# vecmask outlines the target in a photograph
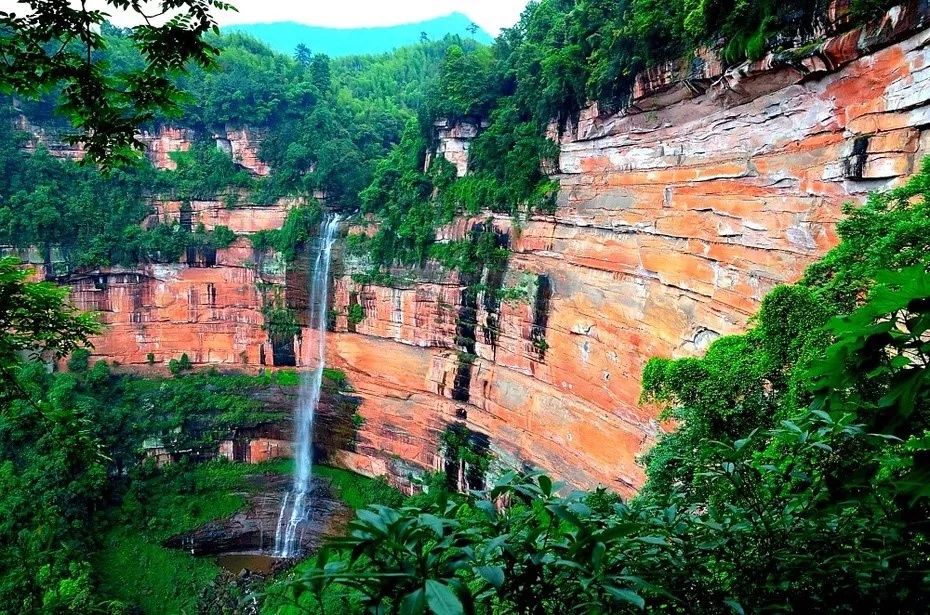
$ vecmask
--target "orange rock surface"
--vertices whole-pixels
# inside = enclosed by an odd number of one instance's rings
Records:
[[[720,75],[720,63],[707,65],[706,85],[673,94],[676,85],[655,74],[641,84],[636,107],[649,112],[602,117],[590,109],[561,141],[559,206],[554,216],[533,218],[512,235],[514,252],[504,284],[512,287],[528,276],[546,275],[552,287],[543,354],[532,344],[533,308],[530,302],[505,303],[500,309],[500,334],[492,346],[482,336],[488,312],[479,306],[476,353],[467,402],[451,399],[457,361],[456,324],[462,291],[455,277],[436,272],[411,271],[417,282],[395,287],[358,286],[345,276],[336,283],[335,304],[343,315],[354,298],[367,314],[351,334],[344,315],[330,344],[330,363],[346,371],[363,400],[362,452],[380,460],[395,476],[413,466],[439,469],[439,434],[447,424],[459,420],[490,437],[492,450],[503,465],[543,468],[576,486],[607,485],[629,495],[645,478],[635,458],[658,434],[655,409],[638,405],[641,368],[651,356],[683,356],[698,353],[719,336],[741,331],[770,288],[798,279],[807,265],[837,243],[835,229],[844,202],[861,202],[869,191],[899,184],[930,151],[930,30],[912,30],[922,16],[906,12],[821,45],[836,65],[807,58],[796,66],[777,68],[763,61]],[[468,224],[463,221],[440,233],[440,238],[464,237]]]
[[[143,132],[138,139],[145,145],[146,155],[156,168],[172,170],[177,168],[176,162],[170,157],[173,152],[185,152],[189,150],[195,137],[194,131],[175,127],[162,126],[155,133]]]
[[[106,328],[105,332],[92,340],[94,355],[125,364],[144,364],[150,352],[158,364],[179,358],[185,352],[193,363],[260,364],[261,345],[268,341],[262,325],[261,303],[254,270],[240,266],[219,265],[211,268],[197,268],[179,265],[151,265],[128,271],[110,271],[77,277],[72,280],[73,297],[77,307],[98,312]]]
[[[146,156],[157,169],[172,170],[178,166],[170,154],[189,151],[198,135],[193,129],[164,125],[158,127],[154,132],[144,131],[137,134],[138,141],[143,144]],[[268,164],[261,160],[259,152],[264,134],[251,129],[228,126],[218,134],[210,135],[218,148],[222,149],[237,163],[254,174],[260,176],[268,176],[271,170]],[[85,152],[83,143],[68,143],[69,130],[63,127],[49,126],[40,126],[30,123],[25,116],[19,116],[17,123],[17,128],[31,134],[25,145],[26,151],[34,152],[39,145],[45,146],[55,157],[77,160],[83,159]]]
[[[294,201],[284,200],[268,207],[246,206],[231,209],[217,201],[195,201],[191,203],[193,226],[202,223],[208,231],[223,224],[240,236],[231,246],[217,251],[215,265],[207,267],[178,264],[147,265],[132,269],[110,269],[71,276],[72,298],[79,308],[98,312],[106,328],[103,334],[92,339],[94,355],[128,365],[149,363],[150,357],[159,364],[178,358],[185,352],[194,364],[211,363],[247,365],[273,365],[273,353],[264,324],[260,286],[264,284],[285,285],[284,265],[253,249],[247,235],[256,231],[280,228]],[[175,221],[180,215],[180,202],[155,202],[155,217],[163,221]]]
[[[649,357],[700,354],[716,337],[741,331],[764,295],[776,285],[797,280],[807,265],[834,245],[843,203],[862,201],[869,191],[898,185],[930,150],[930,31],[912,2],[874,24],[824,41],[810,56],[778,64],[772,57],[728,70],[708,52],[701,52],[700,70],[684,85],[680,67],[669,65],[638,78],[634,112],[606,117],[594,106],[562,135],[557,174],[561,187],[556,214],[514,223],[498,216],[492,224],[509,235],[513,253],[502,285],[527,289],[527,297],[500,305],[497,327],[489,327],[488,305],[478,296],[475,358],[465,392],[455,388],[460,359],[457,325],[464,307],[460,279],[435,265],[406,272],[410,281],[392,287],[356,284],[352,261],[337,269],[332,306],[339,315],[329,343],[329,364],[344,370],[359,397],[364,420],[355,450],[340,455],[344,465],[371,474],[388,473],[402,483],[410,473],[443,467],[438,437],[449,423],[460,421],[487,436],[499,466],[543,469],[577,487],[604,485],[630,495],[645,479],[635,457],[659,434],[655,409],[638,404],[641,368]],[[101,289],[91,275],[74,283],[79,306],[100,308],[110,328],[97,342],[96,354],[129,363],[143,363],[149,351],[161,362],[187,352],[194,362],[269,364],[271,351],[263,328],[258,280],[293,289],[306,285],[298,271],[283,273],[266,263],[243,240],[218,254],[217,267],[153,266],[130,272],[114,272]],[[192,204],[195,217],[209,228],[222,224],[246,233],[281,224],[284,210],[227,210],[219,204]],[[460,220],[439,232],[442,240],[462,238],[477,220]],[[231,150],[247,165],[254,139],[247,135]],[[350,326],[345,315],[355,302],[362,306],[366,318]],[[458,141],[438,151],[465,165]],[[165,203],[157,215],[176,215],[178,204]],[[300,364],[309,356],[306,344],[294,348]]]
[[[232,207],[221,201],[190,201],[192,227],[196,228],[200,224],[204,225],[205,230],[211,231],[220,226],[224,226],[239,234],[251,234],[259,231],[279,229],[283,225],[289,210],[302,200],[296,199],[282,199],[270,206],[259,206],[245,202],[238,202]],[[158,201],[153,204],[155,209],[154,218],[162,222],[170,223],[180,220],[181,201]]]

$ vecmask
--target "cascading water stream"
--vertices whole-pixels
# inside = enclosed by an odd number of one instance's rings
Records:
[[[279,516],[275,540],[274,555],[283,558],[293,557],[298,549],[297,532],[299,525],[306,520],[310,492],[313,457],[312,441],[314,417],[320,398],[325,358],[331,253],[340,219],[338,214],[324,216],[321,226],[315,262],[311,272],[309,292],[309,322],[316,335],[316,363],[311,370],[302,373],[299,387],[298,404],[295,420],[295,471],[293,488],[284,498]]]

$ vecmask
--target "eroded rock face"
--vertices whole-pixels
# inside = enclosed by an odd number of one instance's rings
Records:
[[[358,286],[346,277],[337,282],[335,304],[344,315],[352,302],[362,304],[367,318],[350,328],[343,315],[330,344],[332,365],[345,369],[364,402],[360,411],[366,419],[357,453],[377,458],[366,467],[395,473],[398,457],[422,469],[440,469],[439,433],[456,420],[490,437],[492,451],[505,465],[541,467],[576,486],[604,484],[629,495],[645,478],[634,459],[658,434],[655,409],[638,405],[641,368],[651,356],[684,356],[702,352],[716,337],[741,331],[764,295],[776,285],[797,280],[806,266],[837,243],[835,228],[845,202],[862,202],[869,191],[896,185],[914,171],[930,145],[930,31],[920,28],[927,9],[915,2],[872,25],[824,42],[816,55],[790,63],[774,57],[721,74],[722,64],[703,61],[701,76],[681,93],[672,70],[641,80],[633,113],[603,117],[593,108],[561,137],[559,208],[552,217],[535,217],[511,233],[513,253],[503,285],[529,287],[528,297],[496,307],[478,296],[475,355],[465,396],[454,391],[461,347],[457,325],[463,303],[461,285],[453,275],[393,287]],[[466,220],[440,234],[445,238],[465,237]],[[541,316],[538,298],[541,284],[551,290]]]
[[[298,198],[281,199],[271,206],[258,206],[244,201],[245,195],[232,194],[228,196],[228,201],[212,200],[193,200],[186,204],[190,206],[190,216],[187,223],[194,229],[202,223],[206,231],[213,231],[219,226],[224,226],[240,235],[249,235],[259,231],[280,229],[284,223],[290,209],[305,202]],[[182,201],[157,201],[153,204],[155,212],[146,223],[160,222],[171,223],[182,220]]]
[[[268,286],[285,287],[285,267],[277,256],[253,249],[248,235],[257,231],[280,228],[295,201],[283,200],[269,207],[254,206],[231,208],[221,201],[193,201],[188,213],[182,215],[180,202],[155,202],[155,213],[148,223],[178,221],[195,229],[200,223],[209,231],[224,225],[241,236],[229,247],[206,253],[202,250],[187,251],[182,263],[145,265],[130,269],[112,268],[68,276],[77,308],[98,312],[105,327],[103,334],[92,338],[93,355],[127,365],[151,363],[162,364],[185,353],[194,364],[275,365],[274,354],[262,311]]]
[[[201,268],[178,264],[150,265],[127,271],[113,270],[72,277],[72,298],[79,309],[97,311],[107,330],[92,340],[94,355],[124,364],[143,364],[151,360],[161,364],[186,353],[193,363],[245,364],[260,365],[262,357],[262,346],[267,344],[267,334],[262,328],[261,299],[257,290],[255,270],[238,265],[224,265],[225,251],[219,251],[217,267]],[[266,348],[264,357],[271,356]]]
[[[213,555],[235,552],[270,552],[273,548],[282,499],[289,488],[290,476],[257,475],[252,478],[257,492],[249,496],[246,508],[229,518],[211,522],[193,531],[171,537],[164,542],[165,547],[185,550],[196,556]],[[345,505],[333,495],[329,481],[315,476],[311,489],[313,496],[307,511],[308,517],[299,536],[299,550],[304,553],[310,553],[320,548],[326,539],[339,534],[350,514]]]
[[[189,150],[196,136],[193,130],[168,126],[160,126],[156,132],[152,133],[144,130],[138,139],[145,145],[146,155],[155,167],[159,169],[173,170],[177,168],[177,163],[172,159],[171,154],[177,152],[185,152]]]
[[[261,160],[259,153],[265,132],[247,127],[226,126],[220,133],[203,135],[192,129],[168,125],[161,125],[151,130],[141,130],[136,137],[144,145],[145,155],[157,169],[172,170],[178,167],[172,156],[175,152],[187,152],[198,138],[212,138],[218,148],[229,154],[233,161],[257,176],[268,176],[271,171],[269,165]],[[22,115],[16,119],[16,128],[31,135],[25,145],[26,151],[34,152],[40,145],[48,149],[53,156],[80,161],[86,153],[83,143],[72,143],[69,138],[73,132],[67,125],[35,125]]]
[[[50,154],[59,158],[77,161],[83,160],[86,152],[82,143],[72,143],[69,138],[71,131],[66,125],[54,123],[42,126],[32,123],[25,115],[21,115],[15,119],[15,128],[30,135],[24,144],[24,150],[32,154],[41,147],[47,149]]]
[[[843,202],[861,202],[869,191],[896,185],[913,172],[930,147],[930,31],[923,26],[927,3],[913,2],[869,26],[825,40],[811,56],[774,56],[728,70],[707,51],[688,70],[670,65],[639,78],[633,108],[623,115],[606,115],[594,106],[560,134],[560,191],[557,212],[516,223],[499,215],[459,221],[440,232],[440,240],[464,239],[476,224],[489,224],[508,241],[513,253],[506,271],[477,282],[512,290],[504,302],[462,293],[467,282],[435,265],[395,274],[406,281],[390,286],[356,284],[351,261],[335,277],[332,306],[338,315],[328,344],[330,365],[345,370],[360,399],[363,422],[353,449],[340,454],[342,464],[371,475],[387,473],[404,485],[410,474],[444,467],[438,437],[453,422],[487,436],[500,466],[541,468],[577,487],[607,486],[630,495],[645,479],[635,458],[659,433],[655,409],[639,405],[641,367],[651,357],[700,354],[718,336],[739,332],[771,287],[798,279],[806,266],[834,245]],[[74,281],[80,307],[100,307],[110,328],[97,342],[97,355],[140,364],[151,351],[159,362],[187,352],[193,361],[270,365],[274,354],[262,325],[260,281],[298,295],[307,275],[258,254],[243,240],[217,253],[215,266],[152,266],[98,283],[90,276]],[[222,224],[246,233],[281,224],[283,213],[192,203],[192,216],[209,228]],[[312,339],[308,328],[293,353],[302,365]],[[366,315],[360,323],[348,323],[349,307],[358,304]],[[179,204],[165,203],[158,215],[180,215]],[[464,136],[447,127],[450,140]]]
[[[217,146],[227,152],[235,162],[259,176],[266,176],[270,174],[270,167],[259,158],[259,149],[265,134],[243,127],[233,127],[227,126],[224,134],[215,135]]]
[[[468,171],[469,153],[471,142],[478,134],[480,127],[474,123],[468,122],[460,122],[451,124],[445,120],[440,120],[435,125],[438,140],[438,144],[435,154],[443,157],[454,166],[458,177],[466,175]],[[426,168],[430,166],[431,156],[426,159]]]

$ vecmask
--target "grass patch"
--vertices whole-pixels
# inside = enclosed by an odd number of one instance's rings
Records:
[[[348,378],[344,371],[334,368],[324,367],[323,371],[323,375],[329,385],[330,385],[338,390],[346,390],[348,388]]]
[[[275,372],[274,380],[279,386],[288,387],[295,387],[299,385],[300,378],[297,370],[285,369]]]
[[[162,547],[161,542],[176,534],[193,530],[211,521],[231,516],[244,506],[248,495],[253,488],[246,477],[258,474],[287,474],[293,470],[293,460],[276,460],[265,464],[255,465],[217,461],[193,465],[184,463],[174,464],[159,470],[151,467],[134,482],[101,540],[101,548],[93,560],[101,594],[147,613],[195,613],[199,594],[221,571],[212,558],[199,558],[182,551]],[[371,479],[346,470],[325,466],[316,466],[313,473],[331,482],[335,496],[355,510],[376,503],[399,507],[406,498],[383,479]],[[310,557],[282,577],[269,582],[263,613],[293,613],[320,612],[312,596],[295,597],[287,583],[315,566],[315,558]],[[325,596],[327,613],[351,612],[359,609],[358,597],[346,595],[341,589]]]
[[[314,468],[314,473],[319,476],[328,479],[334,488],[335,495],[353,509],[360,509],[375,503],[393,507],[400,506],[406,497],[394,488],[383,478],[374,479],[363,476],[347,470],[326,466],[318,466]]]
[[[251,465],[217,461],[197,465],[175,464],[160,470],[149,469],[150,474],[135,481],[115,515],[111,527],[102,538],[101,550],[94,556],[94,566],[102,595],[139,608],[144,613],[194,613],[199,592],[221,571],[211,558],[198,558],[184,552],[162,547],[161,543],[170,536],[195,529],[208,522],[230,516],[242,508],[252,487],[245,478],[250,475],[286,473],[290,471],[290,461],[276,461],[258,465]]]
[[[216,577],[220,570],[212,559],[196,558],[185,552],[167,549],[152,541],[132,527],[114,527],[103,536],[101,549],[93,563],[100,582],[99,588],[102,595],[139,608],[144,613],[195,613],[199,592]]]

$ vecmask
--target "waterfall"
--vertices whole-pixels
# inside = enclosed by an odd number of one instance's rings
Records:
[[[307,519],[313,459],[313,450],[312,446],[314,417],[320,397],[325,359],[325,348],[328,316],[329,280],[331,253],[340,219],[337,214],[324,216],[321,226],[315,260],[309,282],[309,323],[316,334],[315,353],[316,364],[308,371],[301,372],[297,409],[295,419],[295,472],[292,490],[284,498],[279,516],[275,540],[274,556],[286,558],[295,555],[298,549],[296,537],[298,526]]]

